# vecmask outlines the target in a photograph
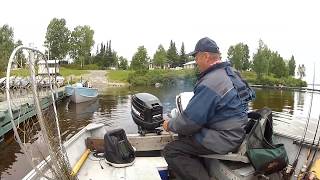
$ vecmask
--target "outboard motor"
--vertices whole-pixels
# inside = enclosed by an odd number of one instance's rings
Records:
[[[131,101],[131,111],[132,117],[134,121],[138,126],[138,133],[142,135],[143,136],[147,133],[155,133],[160,134],[162,130],[156,128],[160,127],[163,122],[163,108],[161,103],[158,98],[151,94],[147,93],[139,93],[134,95],[133,94]]]
[[[104,155],[107,163],[115,167],[123,167],[130,166],[134,163],[135,157],[135,151],[134,149],[128,140],[125,131],[122,129],[113,129],[115,130],[108,131],[104,136],[104,142],[105,150]]]

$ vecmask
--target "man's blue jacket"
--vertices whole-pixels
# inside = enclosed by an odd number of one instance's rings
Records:
[[[194,95],[189,102],[185,110],[174,119],[169,121],[169,130],[184,135],[191,136],[208,149],[209,149],[219,154],[223,154],[236,151],[241,144],[245,136],[245,132],[244,128],[247,122],[248,102],[255,97],[255,93],[241,77],[235,71],[227,61],[214,65],[202,73],[194,89]]]

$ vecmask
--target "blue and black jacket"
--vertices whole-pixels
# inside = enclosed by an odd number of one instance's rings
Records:
[[[176,118],[169,121],[169,129],[174,132],[180,134],[194,137],[197,141],[207,148],[219,154],[223,154],[236,151],[241,144],[245,136],[245,132],[244,128],[247,122],[248,102],[255,98],[255,93],[233,68],[226,61],[212,66],[201,74],[194,89],[194,95],[189,102],[185,110]]]

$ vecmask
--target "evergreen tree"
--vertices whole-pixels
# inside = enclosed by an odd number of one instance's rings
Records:
[[[162,45],[160,44],[155,54],[154,55],[153,60],[153,64],[156,68],[157,67],[163,68],[165,64],[167,61],[167,55],[166,51]]]
[[[139,48],[138,46],[138,51],[136,52],[132,58],[131,65],[131,67],[130,68],[134,70],[144,70],[148,69],[148,65],[149,57],[148,57],[146,48],[144,46],[140,46]]]
[[[295,74],[295,70],[296,66],[294,56],[292,55],[290,60],[289,61],[288,66],[289,70],[289,74],[290,76],[294,76]]]
[[[180,61],[179,66],[182,67],[184,63],[185,64],[187,62],[187,58],[188,59],[186,54],[185,51],[184,43],[182,42],[180,53],[180,58],[179,56]]]
[[[175,44],[171,39],[169,48],[167,52],[168,63],[170,64],[170,67],[174,67],[173,68],[178,66],[179,64],[179,58]]]

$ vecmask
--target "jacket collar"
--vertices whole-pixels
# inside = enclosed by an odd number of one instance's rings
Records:
[[[228,62],[222,62],[217,64],[216,64],[210,67],[201,73],[198,79],[199,80],[207,74],[215,70],[227,67],[228,66],[230,66],[230,63]]]

